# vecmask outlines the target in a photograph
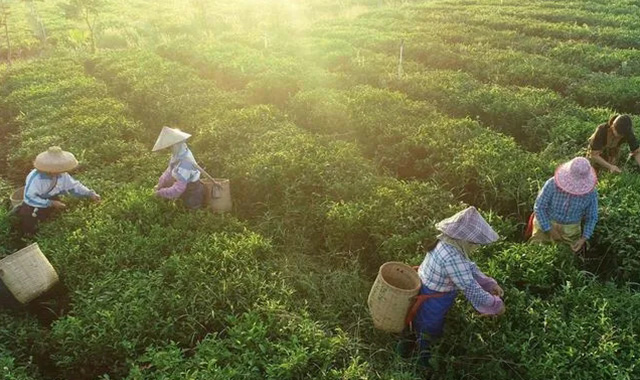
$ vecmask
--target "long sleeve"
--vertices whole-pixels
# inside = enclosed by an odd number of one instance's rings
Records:
[[[60,189],[63,193],[67,193],[77,197],[90,197],[96,194],[94,191],[84,186],[81,182],[76,180],[71,176],[67,173],[65,173],[60,175],[58,181],[58,185]]]
[[[470,263],[472,274],[474,278],[483,289],[488,292],[492,291],[494,286],[498,284],[496,280],[491,277],[487,276],[481,271],[479,269],[474,262]]]
[[[598,195],[597,190],[594,190],[589,203],[586,209],[585,216],[585,224],[584,228],[583,237],[587,239],[590,239],[593,233],[598,220]]]
[[[553,179],[549,179],[545,184],[539,194],[537,198],[535,203],[534,210],[536,215],[536,219],[543,231],[548,232],[552,229],[551,228],[550,211],[549,211],[551,200],[553,195],[554,187]]]
[[[173,179],[171,173],[171,168],[169,165],[167,168],[159,178],[157,186],[157,189],[160,189],[165,188],[171,186]]]
[[[463,293],[477,311],[483,314],[498,314],[502,308],[503,302],[500,297],[492,295],[483,288],[474,277],[473,268],[470,262],[465,259],[460,255],[450,257],[445,264],[444,269],[449,277],[453,282]]]
[[[31,173],[27,179],[27,184],[25,189],[24,200],[27,204],[33,207],[44,208],[51,207],[52,201],[48,199],[42,198],[39,193],[40,193],[39,187],[35,177],[37,174]]]
[[[157,195],[163,198],[170,199],[175,199],[180,197],[185,191],[188,183],[184,181],[175,181],[171,187],[161,189],[156,191]]]

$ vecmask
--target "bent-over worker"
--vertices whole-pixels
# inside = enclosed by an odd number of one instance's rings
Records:
[[[23,202],[17,213],[20,219],[20,227],[23,235],[32,235],[37,232],[39,222],[48,219],[51,215],[54,209],[63,209],[67,206],[57,198],[63,195],[71,195],[77,197],[87,197],[95,201],[100,201],[100,196],[94,191],[86,187],[67,173],[78,166],[78,162],[72,153],[64,151],[59,146],[51,147],[45,152],[39,154],[34,161],[34,168],[26,178]]]
[[[155,188],[155,194],[160,197],[167,199],[176,199],[181,198],[186,208],[195,209],[199,208],[204,204],[205,186],[200,180],[201,173],[199,168],[192,153],[187,146],[186,141],[192,135],[173,128],[164,126],[152,150],[154,152],[167,148],[171,148],[172,154],[167,168],[160,177],[158,183]]]
[[[630,154],[635,160],[638,165],[640,165],[640,145],[637,140],[633,130],[631,118],[627,115],[613,115],[606,124],[599,125],[594,133],[589,139],[589,146],[587,156],[591,161],[594,166],[604,168],[614,173],[620,173],[621,169],[617,166],[619,158],[620,147],[624,142],[628,143],[630,150]]]
[[[412,322],[414,330],[418,335],[418,342],[420,349],[420,360],[423,365],[427,365],[430,356],[429,345],[443,333],[445,317],[454,302],[459,289],[479,313],[487,315],[496,315],[504,313],[505,307],[501,297],[504,292],[494,279],[485,275],[468,256],[479,246],[490,244],[498,240],[499,236],[474,207],[470,207],[438,223],[436,227],[441,233],[434,248],[428,252],[419,268],[418,273],[422,283],[420,293],[423,299]]]
[[[533,231],[530,242],[539,243],[555,241],[568,243],[574,252],[581,251],[593,233],[598,219],[598,194],[596,189],[597,179],[595,171],[586,158],[578,157],[559,166],[556,170],[555,175],[546,182],[537,197],[534,208]],[[581,224],[584,219],[584,231]]]

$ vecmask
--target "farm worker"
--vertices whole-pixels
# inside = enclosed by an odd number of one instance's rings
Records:
[[[640,145],[636,139],[632,125],[632,119],[627,115],[615,115],[605,124],[599,125],[594,133],[589,139],[589,146],[587,156],[595,166],[604,168],[614,173],[620,173],[621,169],[617,165],[619,157],[619,151],[621,146],[624,142],[628,143],[630,150],[630,154],[635,160],[638,165],[640,165]]]
[[[530,241],[537,243],[556,241],[568,243],[574,252],[578,252],[584,247],[586,242],[592,235],[598,219],[598,194],[596,189],[597,179],[595,171],[586,158],[578,157],[559,166],[556,170],[555,175],[546,182],[537,197],[534,208],[533,229]],[[584,219],[584,231],[581,227],[581,223]]]
[[[59,147],[55,146],[36,156],[33,169],[26,178],[23,202],[17,213],[20,219],[21,232],[25,235],[33,235],[37,230],[39,222],[50,217],[54,209],[63,209],[67,206],[56,198],[62,195],[70,195],[78,197],[87,197],[97,202],[101,200],[100,196],[94,191],[86,187],[67,173],[78,166],[78,162],[72,153],[64,151]]]
[[[172,154],[167,168],[160,177],[158,183],[154,189],[157,196],[168,199],[174,199],[181,198],[187,208],[193,209],[200,208],[203,204],[205,192],[205,186],[200,180],[200,169],[194,158],[192,153],[187,146],[186,141],[191,135],[176,129],[164,126],[152,150],[154,152],[167,148],[171,148]]]
[[[425,259],[419,267],[418,273],[422,283],[419,298],[422,302],[416,309],[414,306],[415,317],[409,319],[418,337],[421,364],[428,365],[430,343],[442,335],[445,316],[453,304],[457,294],[457,289],[461,291],[477,311],[486,315],[498,315],[504,313],[505,307],[501,298],[503,291],[496,281],[481,272],[469,256],[478,246],[490,244],[498,240],[499,236],[474,207],[470,207],[435,225],[441,233],[434,248],[426,254]]]

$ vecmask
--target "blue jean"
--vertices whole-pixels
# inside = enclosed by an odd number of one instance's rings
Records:
[[[420,307],[413,321],[413,327],[418,337],[418,341],[421,353],[428,354],[429,345],[442,335],[443,331],[446,314],[453,305],[458,292],[454,290],[443,295],[443,296],[431,298],[425,301]],[[421,286],[420,294],[429,294],[438,292],[431,290],[424,285]]]

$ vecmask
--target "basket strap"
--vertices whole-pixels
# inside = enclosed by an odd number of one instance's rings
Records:
[[[58,176],[56,175],[54,175],[50,186],[49,187],[41,196],[44,197],[48,195],[53,191],[57,184],[58,180]],[[25,189],[26,191],[26,188]]]

